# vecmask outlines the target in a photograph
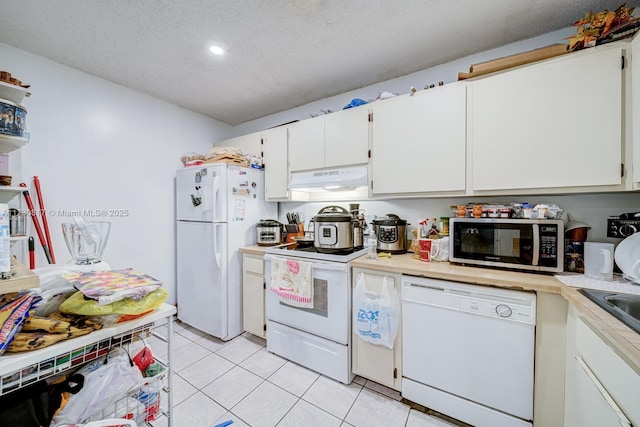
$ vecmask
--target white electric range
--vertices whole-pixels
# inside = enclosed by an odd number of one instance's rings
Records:
[[[286,245],[267,248],[264,253],[267,289],[266,294],[267,350],[345,384],[349,384],[353,378],[351,370],[351,261],[368,253],[366,248],[347,253],[318,253],[313,247],[301,249],[287,249]],[[313,287],[313,308],[301,308],[289,304],[276,293],[270,290],[272,265],[275,260],[290,260],[310,264]]]

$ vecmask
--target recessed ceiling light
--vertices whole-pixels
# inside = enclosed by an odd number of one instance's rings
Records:
[[[224,53],[224,51],[221,47],[217,46],[211,46],[209,49],[213,54],[220,55]]]

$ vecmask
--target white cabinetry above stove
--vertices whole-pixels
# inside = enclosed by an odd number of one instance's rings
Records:
[[[453,195],[464,194],[466,177],[465,157],[466,135],[466,83],[452,83],[444,86],[418,92],[413,96],[406,95],[373,103],[371,170],[373,196],[388,196]]]
[[[360,106],[305,120],[289,125],[289,168],[290,172],[366,164],[368,161],[368,146],[369,126],[368,117],[369,111],[366,106]]]

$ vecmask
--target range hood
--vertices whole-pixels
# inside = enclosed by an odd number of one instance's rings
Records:
[[[368,186],[368,180],[367,165],[356,166],[310,171],[292,172],[288,188],[291,190],[314,192],[312,191],[353,191]]]

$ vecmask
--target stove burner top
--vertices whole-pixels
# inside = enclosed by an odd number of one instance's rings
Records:
[[[320,252],[314,246],[306,247],[295,247],[291,244],[282,245],[269,247],[264,251],[268,254],[272,254],[284,256],[291,256],[329,261],[348,262],[363,255],[367,252],[366,248],[342,250],[337,252]]]
[[[334,251],[321,251],[317,249],[317,248],[313,246],[303,247],[298,246],[294,248],[292,248],[289,250],[298,251],[316,253],[330,254],[335,255],[348,255],[353,253],[357,250],[354,248],[349,249]]]

